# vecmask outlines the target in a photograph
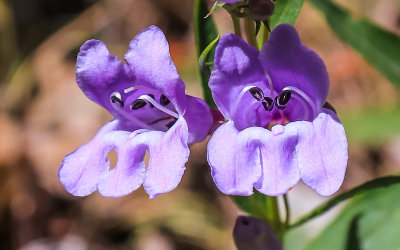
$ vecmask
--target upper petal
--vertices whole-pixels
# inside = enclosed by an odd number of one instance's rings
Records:
[[[214,60],[214,67],[210,77],[209,84],[215,102],[219,109],[226,118],[230,120],[234,117],[236,112],[235,103],[237,102],[239,94],[244,87],[248,85],[254,85],[259,87],[263,90],[267,89],[268,84],[258,58],[259,54],[258,50],[250,45],[234,34],[227,34],[222,36],[216,50]]]
[[[331,110],[324,109],[324,112],[319,114],[312,123],[303,121],[293,123],[297,127],[299,136],[299,142],[297,148],[297,155],[299,163],[301,178],[303,182],[321,195],[328,196],[336,192],[340,187],[344,179],[348,158],[348,144],[343,126],[335,114]]]
[[[213,118],[210,110],[208,106],[202,99],[195,97],[186,95],[186,99],[187,107],[185,112],[184,117],[187,123],[189,132],[188,139],[188,145],[198,142],[203,141],[208,134],[209,131],[213,122]]]
[[[115,116],[119,116],[111,105],[110,97],[113,92],[118,92],[122,93],[124,89],[132,86],[135,79],[129,68],[117,57],[111,54],[104,43],[98,40],[87,40],[81,47],[77,58],[76,71],[76,80],[79,86],[86,96],[93,101],[102,106]]]
[[[321,107],[325,102],[329,88],[329,77],[325,66],[321,58],[313,51],[302,44],[298,34],[294,27],[288,24],[280,24],[272,31],[267,42],[263,47],[260,54],[260,60],[265,70],[267,70],[273,82],[274,88],[278,92],[287,86],[294,86],[301,90],[309,96],[311,100],[315,101],[316,107]]]
[[[153,131],[145,133],[139,136],[147,136],[150,140],[147,141],[147,146],[150,156],[144,184],[143,184],[146,191],[149,195],[151,200],[161,194],[166,193],[176,188],[179,183],[180,182],[185,169],[185,163],[187,162],[189,155],[189,149],[187,144],[188,138],[188,128],[184,118],[180,117],[175,123],[167,132]]]
[[[114,119],[114,121],[107,123],[90,142],[82,146],[64,158],[59,170],[59,179],[67,191],[76,196],[85,196],[90,194],[96,190],[98,184],[109,169],[110,163],[106,155],[112,150],[115,149],[117,144],[125,139],[129,133],[127,132],[118,130],[118,121]]]
[[[162,31],[155,26],[151,26],[142,31],[130,42],[129,49],[125,56],[125,59],[137,78],[137,85],[143,85],[149,88],[157,90],[169,98],[176,108],[179,113],[183,113],[185,106],[185,99],[184,95],[185,87],[170,56],[168,43]]]

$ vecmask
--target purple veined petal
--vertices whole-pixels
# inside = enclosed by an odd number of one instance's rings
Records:
[[[324,112],[319,114],[312,122],[296,122],[292,123],[297,127],[299,136],[299,142],[297,148],[297,154],[301,178],[304,183],[321,195],[328,196],[336,192],[342,184],[345,174],[348,158],[348,144],[343,126],[335,114],[331,111],[327,109],[323,109]]]
[[[143,85],[151,89],[155,89],[169,98],[179,113],[183,113],[185,106],[185,86],[178,73],[169,53],[169,46],[165,36],[161,30],[155,26],[151,26],[139,33],[130,43],[128,52],[125,55],[125,59],[136,77],[138,85]]]
[[[222,193],[233,195],[239,195],[248,196],[253,194],[253,189],[254,185],[259,179],[261,175],[261,168],[259,165],[259,151],[254,150],[254,145],[245,146],[241,142],[239,132],[232,121],[228,121],[217,129],[212,136],[208,144],[207,153],[208,162],[211,168],[211,172],[215,183]]]
[[[111,104],[110,97],[113,92],[123,92],[123,90],[133,85],[135,78],[130,69],[117,57],[111,54],[103,42],[96,40],[87,40],[81,47],[77,58],[76,71],[76,80],[83,93],[91,100],[107,109],[112,114],[116,117],[120,116],[115,111]]]
[[[263,47],[260,54],[260,60],[265,70],[267,70],[271,78],[275,90],[279,91],[288,86],[292,86],[299,89],[309,96],[311,100],[315,101],[316,107],[321,107],[325,102],[329,88],[329,77],[323,61],[316,53],[302,44],[298,34],[294,27],[288,24],[280,24],[272,31],[267,42]]]
[[[286,193],[297,184],[300,179],[298,164],[295,152],[298,139],[296,130],[289,125],[285,126],[277,125],[270,130],[258,127],[254,127],[248,128],[240,132],[239,136],[242,145],[241,149],[243,157],[251,154],[255,154],[257,151],[258,159],[253,164],[257,164],[257,167],[261,169],[261,174],[258,182],[254,185],[257,190],[262,193],[271,196],[277,196]]]
[[[196,97],[190,96],[186,96],[186,100],[187,106],[184,116],[188,126],[189,131],[188,140],[188,144],[190,145],[197,142],[203,141],[208,134],[209,131],[213,122],[213,118],[210,110],[207,104],[201,99]]]
[[[148,166],[146,173],[144,184],[143,184],[146,191],[149,195],[150,199],[156,198],[160,194],[166,193],[176,188],[179,183],[180,182],[185,169],[185,163],[187,162],[189,155],[189,149],[187,145],[188,137],[188,129],[187,124],[184,118],[180,117],[175,123],[167,132],[153,131],[141,134],[137,136],[147,136],[147,149],[150,155]]]
[[[96,190],[98,184],[109,169],[110,163],[107,157],[108,153],[115,148],[118,142],[125,139],[129,134],[129,132],[118,130],[118,121],[115,120],[108,123],[102,127],[94,138],[88,143],[82,146],[64,158],[58,174],[60,181],[68,192],[76,196],[85,196],[90,194]]]
[[[116,150],[117,152],[117,161],[116,166],[105,174],[99,183],[98,190],[101,196],[118,198],[129,194],[139,188],[143,183],[145,176],[145,167],[144,158],[146,150],[145,141],[139,136],[133,136],[130,134],[126,139],[120,142]],[[136,131],[132,132],[136,134]]]
[[[219,109],[226,118],[232,121],[237,110],[237,103],[240,93],[244,87],[251,85],[257,86],[263,90],[269,89],[269,86],[258,58],[259,54],[258,50],[247,43],[239,37],[233,34],[227,34],[222,36],[216,49],[214,60],[214,67],[210,77],[209,84],[215,102]],[[248,93],[246,103],[255,99]]]

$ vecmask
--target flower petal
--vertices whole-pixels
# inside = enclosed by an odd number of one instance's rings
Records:
[[[214,67],[209,81],[209,85],[212,91],[213,98],[219,109],[226,118],[230,120],[234,117],[237,110],[235,103],[237,102],[239,94],[244,87],[248,85],[253,85],[257,86],[263,90],[267,89],[268,84],[262,68],[258,59],[259,53],[257,49],[248,44],[239,37],[233,34],[226,34],[221,38],[216,50],[214,61]],[[254,100],[254,98],[249,95],[250,100]],[[250,103],[248,99],[246,103]]]
[[[110,97],[113,92],[118,92],[123,93],[123,90],[133,85],[134,78],[133,74],[127,66],[117,57],[111,54],[103,42],[96,40],[87,40],[81,47],[77,58],[76,71],[76,80],[79,86],[86,96],[93,101],[107,109],[112,114],[117,117],[118,116],[111,104]]]
[[[217,129],[212,136],[208,144],[207,151],[208,162],[211,168],[212,176],[217,186],[223,193],[231,195],[241,195],[248,196],[252,194],[254,185],[260,177],[261,173],[261,169],[259,165],[259,151],[255,149],[255,145],[246,145],[242,143],[239,132],[232,121],[228,121]],[[253,128],[249,128],[247,131],[251,132]]]
[[[162,31],[155,26],[151,26],[142,31],[130,42],[129,49],[125,56],[125,59],[137,78],[137,85],[143,85],[149,88],[157,90],[170,99],[179,113],[184,112],[185,102],[185,98],[184,94],[185,88],[184,84],[180,77],[170,56],[168,43]]]
[[[343,126],[335,114],[331,111],[327,109],[323,109],[325,113],[320,113],[316,119],[312,122],[294,122],[300,124],[297,125],[299,136],[299,142],[297,148],[297,155],[299,163],[301,178],[303,182],[321,195],[328,196],[336,192],[340,187],[343,181],[347,165],[348,155],[348,144]]]
[[[210,110],[208,106],[202,99],[195,97],[190,96],[186,96],[187,108],[185,112],[184,117],[187,123],[189,131],[188,142],[189,145],[198,142],[203,141],[208,134],[209,131],[213,122],[213,118]]]
[[[109,169],[110,163],[107,157],[108,153],[115,148],[118,142],[125,139],[129,133],[124,131],[117,130],[118,125],[118,121],[115,120],[108,123],[100,129],[96,136],[88,143],[80,147],[72,153],[68,155],[64,158],[59,170],[59,177],[60,181],[64,186],[67,191],[76,196],[85,196],[90,194],[96,190],[98,184]]]
[[[135,136],[129,135],[125,140],[120,143],[120,147],[117,148],[117,154],[118,160],[116,166],[105,174],[98,186],[99,193],[103,196],[116,198],[127,195],[139,188],[143,183],[145,176],[145,167],[144,158],[146,150],[144,136],[145,133]]]
[[[181,179],[185,169],[185,163],[187,162],[189,155],[189,149],[187,145],[188,137],[188,130],[186,122],[181,116],[167,132],[153,131],[144,134],[152,139],[149,140],[147,145],[150,156],[144,184],[143,184],[146,191],[149,195],[151,200],[161,194],[166,193],[176,188]]]
[[[263,47],[260,54],[260,60],[265,70],[267,70],[272,80],[275,90],[279,91],[288,86],[294,86],[306,93],[315,103],[320,108],[325,102],[328,93],[329,85],[329,77],[325,66],[321,58],[313,51],[302,44],[297,32],[294,27],[288,24],[280,24],[272,31],[267,43]]]
[[[261,178],[255,186],[258,191],[269,196],[277,196],[286,193],[297,184],[300,179],[300,176],[298,164],[295,152],[298,139],[297,130],[289,124],[285,126],[277,125],[272,128],[272,132],[263,128],[252,129],[252,134],[247,140],[247,144],[252,143],[257,144],[260,156],[259,163],[262,170]]]

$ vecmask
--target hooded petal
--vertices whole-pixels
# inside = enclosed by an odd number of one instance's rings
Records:
[[[279,24],[272,32],[267,42],[263,47],[260,54],[260,60],[265,70],[267,70],[272,80],[275,90],[279,91],[288,86],[294,86],[301,90],[309,96],[311,100],[315,101],[316,106],[321,108],[325,101],[328,93],[329,85],[329,77],[325,66],[321,58],[313,51],[302,44],[297,32],[293,26],[286,24]]]
[[[324,111],[315,118],[313,122],[293,122],[298,129],[299,139],[297,150],[297,156],[299,163],[301,178],[303,182],[321,195],[328,196],[336,192],[340,187],[343,181],[347,165],[348,155],[348,145],[344,129],[338,118],[331,110],[323,109]]]
[[[244,87],[250,85],[254,85],[259,87],[263,90],[267,89],[268,83],[258,58],[259,54],[258,50],[250,45],[234,34],[226,34],[221,38],[216,50],[214,61],[214,67],[209,80],[209,86],[212,92],[213,98],[218,108],[227,119],[232,120],[236,112],[236,106],[242,107],[236,104],[239,94]],[[249,95],[251,100],[255,99]],[[250,103],[247,99],[246,103]]]
[[[203,141],[208,134],[209,131],[213,122],[213,118],[210,110],[208,106],[202,99],[195,97],[190,96],[186,96],[187,108],[185,112],[184,117],[187,123],[189,131],[188,140],[188,145],[198,142]]]
[[[112,150],[115,149],[117,144],[125,139],[129,133],[124,131],[117,130],[118,125],[118,121],[114,119],[114,121],[107,123],[90,142],[82,146],[64,158],[58,174],[60,181],[64,186],[67,191],[76,196],[85,196],[90,194],[96,190],[98,184],[109,169],[110,163],[106,155]]]
[[[155,26],[151,26],[142,31],[130,42],[129,49],[125,56],[125,59],[137,78],[137,85],[143,85],[151,89],[155,89],[169,98],[180,114],[184,111],[185,103],[185,98],[184,94],[185,88],[184,84],[180,77],[170,56],[168,43],[162,31]]]
[[[259,179],[261,175],[261,169],[259,165],[259,151],[254,149],[257,147],[254,145],[244,145],[240,137],[239,132],[232,121],[228,121],[217,129],[212,136],[208,144],[207,153],[208,162],[211,168],[212,176],[217,186],[223,193],[231,195],[243,195],[247,196],[252,194],[254,185]],[[253,127],[248,130],[252,131]]]
[[[132,86],[135,79],[129,68],[117,57],[111,54],[103,42],[96,40],[87,40],[81,47],[77,58],[76,71],[76,80],[78,85],[86,96],[93,101],[107,109],[113,116],[118,116],[111,104],[110,97],[113,92],[118,92],[122,93],[124,89]]]
[[[175,123],[167,132],[153,131],[145,133],[140,136],[147,136],[152,139],[149,140],[147,146],[150,156],[144,184],[144,187],[151,200],[161,194],[166,193],[176,188],[179,183],[180,182],[185,169],[185,163],[187,162],[189,155],[189,149],[187,145],[188,137],[188,130],[186,122],[184,118],[180,117]]]

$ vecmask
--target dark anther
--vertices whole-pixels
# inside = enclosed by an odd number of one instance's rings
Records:
[[[177,120],[178,119],[175,119],[166,124],[166,126],[168,129],[172,127],[175,123]]]
[[[286,105],[289,101],[291,97],[291,91],[289,90],[283,90],[279,95],[275,97],[275,104],[277,108],[282,110],[283,109],[287,106]]]
[[[252,87],[254,88],[249,89],[249,91],[254,98],[258,101],[262,101],[264,97],[264,93],[263,92],[260,88],[256,87]]]
[[[266,111],[270,111],[272,110],[274,105],[274,101],[269,97],[265,97],[262,102],[263,105]]]
[[[116,103],[119,104],[120,107],[124,107],[124,102],[122,101],[119,93],[115,93],[113,94],[112,94],[110,98],[112,103]]]
[[[147,103],[147,102],[141,99],[138,99],[133,102],[132,103],[130,107],[132,110],[136,110],[141,108],[145,106]]]
[[[170,101],[165,95],[161,94],[160,99],[160,104],[164,106],[168,105],[170,102]]]
[[[153,99],[155,99],[155,96],[152,94],[146,94],[149,96]],[[154,105],[150,103],[149,103],[151,108],[154,108]]]

